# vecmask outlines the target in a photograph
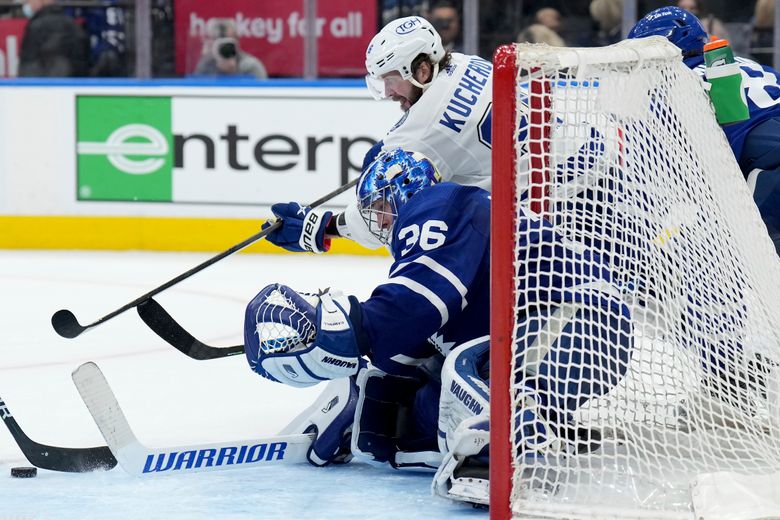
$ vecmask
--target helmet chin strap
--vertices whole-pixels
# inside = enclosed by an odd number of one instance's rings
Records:
[[[424,92],[429,88],[433,81],[437,77],[439,70],[439,66],[438,62],[433,64],[433,69],[432,76],[428,83],[424,84],[419,83],[413,76],[409,79],[410,83],[419,88]]]

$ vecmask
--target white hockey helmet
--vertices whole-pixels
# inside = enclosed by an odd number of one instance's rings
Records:
[[[412,63],[419,54],[427,54],[434,66],[432,81],[438,73],[438,62],[446,55],[440,36],[431,23],[421,17],[412,16],[394,20],[385,26],[370,42],[366,52],[366,65],[367,73],[366,80],[369,90],[376,99],[386,98],[382,76],[393,71],[399,71],[403,80],[408,80],[424,90],[430,83],[423,85],[418,83],[413,77]]]

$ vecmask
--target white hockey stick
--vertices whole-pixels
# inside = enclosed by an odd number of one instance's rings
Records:
[[[188,473],[197,471],[220,470],[259,465],[274,465],[306,462],[306,455],[313,439],[313,434],[295,434],[248,440],[166,448],[149,448],[140,443],[132,431],[106,379],[95,363],[87,362],[76,369],[72,374],[73,381],[113,454],[122,468],[132,475],[139,476]]]

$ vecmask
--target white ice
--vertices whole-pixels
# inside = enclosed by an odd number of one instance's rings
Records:
[[[82,324],[92,322],[210,257],[202,253],[0,251],[0,394],[27,435],[39,443],[70,447],[99,446],[105,443],[71,381],[71,371],[84,362],[93,360],[103,370],[141,443],[159,447],[245,439],[274,434],[315,398],[320,388],[297,390],[266,381],[249,371],[243,356],[196,362],[175,350],[149,331],[132,309],[70,340],[59,337],[50,326],[51,315],[60,308],[72,310]],[[85,474],[70,474],[39,470],[37,479],[10,478],[10,467],[29,465],[6,428],[0,425],[0,519],[203,519],[346,519],[487,518],[487,512],[433,497],[430,493],[431,474],[404,472],[354,463],[338,467],[316,468],[304,465],[236,469],[216,472],[139,478],[129,476],[121,468]],[[274,282],[285,283],[296,289],[337,288],[365,299],[386,276],[390,259],[381,257],[286,255],[233,255],[159,295],[158,300],[187,329],[209,345],[241,344],[244,306],[261,287]]]

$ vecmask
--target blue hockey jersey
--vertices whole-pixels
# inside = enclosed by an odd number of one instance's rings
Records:
[[[386,372],[401,375],[411,375],[417,365],[437,352],[446,355],[454,346],[489,333],[490,297],[490,194],[483,189],[443,183],[417,193],[400,211],[394,224],[391,251],[394,260],[387,280],[376,288],[369,299],[361,304],[358,335],[362,354],[367,354],[375,365]],[[524,285],[519,288],[519,305],[547,305],[557,302],[596,301],[600,305],[613,305],[623,312],[618,291],[610,284],[610,275],[597,254],[566,246],[556,237],[550,224],[538,217],[521,215],[518,224],[520,231],[518,276]]]
[[[740,57],[735,57],[735,61],[739,64],[742,74],[743,87],[748,104],[750,116],[748,120],[728,125],[722,127],[737,160],[742,167],[742,151],[744,142],[747,135],[754,127],[772,117],[780,117],[780,76],[777,71],[748,59]],[[703,57],[699,57],[696,61],[686,63],[698,73],[703,76],[706,70]]]

